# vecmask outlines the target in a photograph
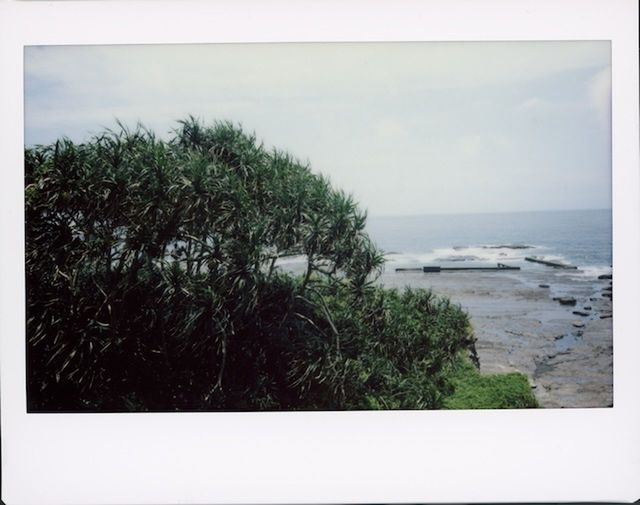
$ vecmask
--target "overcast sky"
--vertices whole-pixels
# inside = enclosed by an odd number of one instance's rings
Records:
[[[611,207],[610,47],[608,42],[293,44],[141,46],[30,47],[25,50],[25,142],[29,145],[52,142],[63,135],[80,142],[120,120],[133,126],[138,120],[164,137],[175,125],[175,121],[192,114],[208,122],[225,119],[240,123],[270,146],[285,148],[354,196],[371,215],[392,215],[600,208]]]

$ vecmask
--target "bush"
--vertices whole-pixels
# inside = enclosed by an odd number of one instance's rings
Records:
[[[449,391],[445,372],[461,352],[474,344],[464,312],[426,291],[389,292],[373,285],[384,259],[364,231],[366,218],[349,195],[333,189],[328,181],[282,151],[270,151],[235,125],[221,122],[207,128],[192,118],[182,122],[169,141],[160,140],[144,129],[108,131],[81,145],[64,139],[25,150],[28,407],[30,411],[227,410],[390,408],[438,408]],[[307,266],[299,278],[284,273],[276,267],[279,257],[304,254]]]
[[[460,360],[452,371],[452,384],[455,392],[445,399],[443,406],[449,409],[493,409],[516,408],[538,408],[538,403],[531,390],[527,377],[520,373],[516,372],[501,374],[480,375],[477,369],[468,361]]]

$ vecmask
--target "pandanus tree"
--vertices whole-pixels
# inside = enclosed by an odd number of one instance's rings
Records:
[[[424,292],[397,294],[373,286],[384,260],[365,232],[366,217],[350,196],[332,188],[330,182],[284,152],[268,149],[238,126],[225,122],[206,127],[193,118],[181,122],[168,142],[141,127],[106,132],[81,145],[65,139],[25,150],[28,406],[33,411],[208,410],[388,408],[427,408],[437,406],[445,389],[441,372],[470,341],[465,314]],[[307,265],[299,277],[278,269],[278,259],[295,254],[304,257]],[[408,314],[402,305],[423,303]]]

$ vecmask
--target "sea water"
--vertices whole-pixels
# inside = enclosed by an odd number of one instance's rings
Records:
[[[390,217],[368,217],[367,230],[374,243],[385,252],[387,263],[386,268],[419,267],[427,265],[450,267],[474,267],[495,266],[499,263],[523,268],[536,268],[535,264],[525,261],[525,257],[533,256],[578,266],[575,275],[591,278],[611,272],[612,260],[612,210],[578,210],[446,215],[433,215]],[[567,275],[575,274],[567,270]]]

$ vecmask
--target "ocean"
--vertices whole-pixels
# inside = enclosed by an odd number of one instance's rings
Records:
[[[387,259],[386,268],[429,266],[494,266],[498,263],[525,268],[539,268],[536,264],[525,261],[525,256],[535,256],[577,266],[578,270],[574,272],[567,271],[567,275],[576,275],[585,279],[611,272],[612,258],[612,223],[611,210],[572,210],[527,212],[389,217],[369,217],[367,225],[368,233],[376,245],[384,251]]]
[[[432,215],[397,217],[368,216],[367,230],[374,243],[385,252],[386,263],[380,276],[376,277],[377,285],[390,289],[428,289],[460,306],[470,317],[481,369],[485,373],[521,372],[527,374],[539,401],[544,407],[604,407],[612,404],[612,316],[612,280],[597,278],[603,274],[612,274],[612,226],[610,209],[458,215]],[[423,273],[422,266],[463,267],[496,267],[498,263],[521,268],[517,270]],[[279,264],[284,270],[297,274],[304,273],[305,257],[282,258]],[[524,260],[529,255],[576,266],[576,269],[560,269]],[[417,268],[413,270],[396,272],[396,268]]]

